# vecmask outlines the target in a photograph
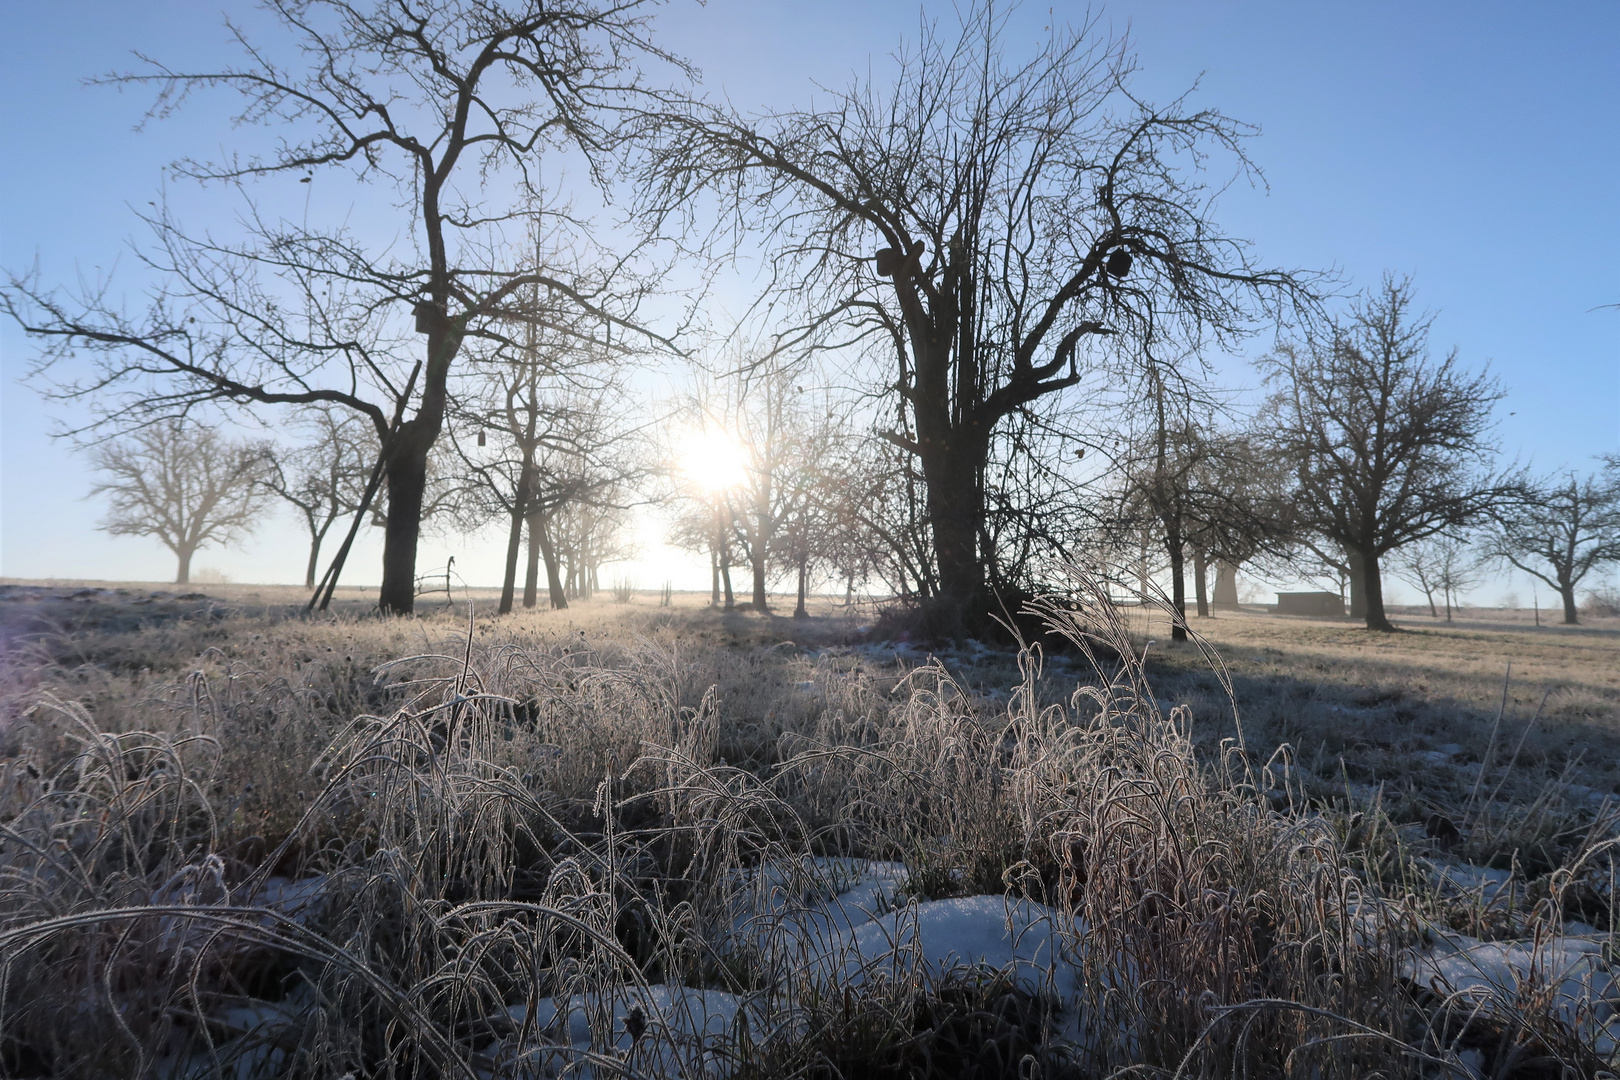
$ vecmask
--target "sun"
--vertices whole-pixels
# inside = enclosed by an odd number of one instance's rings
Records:
[[[741,485],[746,477],[746,451],[739,441],[729,433],[718,427],[707,426],[691,431],[683,441],[679,455],[680,469],[689,481],[709,494],[716,494]]]

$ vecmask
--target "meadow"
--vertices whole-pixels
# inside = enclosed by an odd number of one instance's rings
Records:
[[[975,642],[925,647],[890,613],[823,603],[809,620],[708,609],[706,596],[648,594],[494,618],[492,597],[473,590],[414,619],[377,619],[369,594],[342,590],[330,617],[302,618],[299,590],[233,585],[176,589],[86,582],[0,583],[0,1074],[9,1076],[1278,1077],[1597,1077],[1617,1070],[1616,848],[1620,838],[1620,619],[1536,628],[1527,613],[1465,610],[1451,623],[1397,611],[1403,634],[1373,635],[1345,620],[1280,617],[1255,608],[1190,621],[1197,642],[1174,644],[1163,608],[1119,605],[1082,579],[1041,611],[1056,633],[1027,650]]]

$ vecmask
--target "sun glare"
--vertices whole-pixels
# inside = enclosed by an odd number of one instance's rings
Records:
[[[740,485],[745,478],[746,451],[734,437],[718,427],[707,427],[690,433],[683,445],[680,456],[681,470],[690,481],[708,493],[717,493]]]

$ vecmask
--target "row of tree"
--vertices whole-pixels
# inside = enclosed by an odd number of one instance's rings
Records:
[[[691,508],[678,534],[710,552],[718,597],[736,559],[750,567],[753,604],[785,567],[803,596],[818,573],[853,587],[871,578],[927,607],[936,628],[977,632],[1041,583],[1052,560],[1098,561],[1131,544],[1164,548],[1178,605],[1190,557],[1199,595],[1207,564],[1310,557],[1346,575],[1371,627],[1386,628],[1380,568],[1392,554],[1546,498],[1522,478],[1491,472],[1487,437],[1496,384],[1427,354],[1427,321],[1412,314],[1410,285],[1392,280],[1336,317],[1317,274],[1265,267],[1215,220],[1211,192],[1248,173],[1247,125],[1182,100],[1154,107],[1128,90],[1134,62],[1123,39],[1059,26],[1031,54],[1008,57],[1009,13],[986,1],[959,11],[954,35],[926,21],[887,77],[860,80],[814,107],[747,115],[698,95],[690,68],[659,46],[645,2],[269,0],[286,36],[198,74],[153,65],[109,82],[157,88],[156,117],[195,93],[236,93],[248,145],[218,162],[180,161],[176,174],[227,185],[248,200],[234,240],[186,229],[163,205],[144,217],[153,239],[139,250],[153,285],[139,314],[111,301],[105,282],[69,294],[13,274],[0,303],[41,344],[33,378],[51,396],[94,403],[83,437],[175,438],[201,409],[298,410],[318,437],[279,458],[262,483],[301,509],[312,533],[311,576],[329,529],[350,522],[311,604],[328,599],[358,529],[375,518],[385,531],[380,609],[413,610],[418,539],[433,520],[470,530],[499,519],[507,537],[502,611],[517,603],[517,566],[527,548],[524,603],[535,603],[542,564],[552,604],[597,587],[597,569],[614,555],[613,523],[638,501],[684,498]],[[655,447],[667,419],[630,406],[634,371],[708,351],[717,330],[696,323],[711,276],[750,258],[765,268],[754,316],[771,324],[771,342],[695,392],[685,422],[724,429],[747,459],[740,484],[717,491],[682,482]],[[1231,423],[1201,361],[1269,328],[1281,335],[1263,367],[1272,395],[1250,426]],[[336,185],[330,228],[272,213],[255,198]],[[836,400],[803,374],[834,357],[857,394]],[[344,196],[399,215],[373,235],[350,226]],[[1582,538],[1610,528],[1604,510],[1575,527]],[[567,193],[541,178],[582,177]]]
[[[1391,630],[1383,598],[1384,563],[1424,592],[1433,609],[1436,592],[1449,601],[1476,582],[1480,568],[1491,563],[1519,568],[1558,591],[1567,623],[1577,622],[1577,590],[1593,571],[1620,558],[1620,457],[1608,456],[1601,471],[1584,475],[1566,469],[1540,478],[1521,468],[1497,469],[1490,411],[1503,392],[1489,376],[1465,371],[1454,352],[1438,360],[1429,351],[1430,317],[1415,311],[1411,281],[1387,277],[1379,288],[1357,297],[1342,315],[1277,348],[1258,363],[1269,393],[1246,424],[1220,428],[1195,418],[1216,411],[1206,394],[1155,375],[1147,385],[1151,424],[1124,467],[1118,523],[1141,530],[1147,521],[1164,549],[1175,605],[1186,611],[1183,569],[1190,551],[1198,606],[1206,614],[1205,565],[1258,562],[1276,577],[1328,578],[1348,592],[1351,612],[1375,629]]]
[[[1410,283],[1392,280],[1355,304],[1330,338],[1282,347],[1260,364],[1273,390],[1245,423],[1180,377],[1148,371],[1136,428],[1081,485],[1093,491],[1090,527],[1064,529],[1065,557],[1099,566],[1135,566],[1143,580],[1168,573],[1174,603],[1186,612],[1189,570],[1199,615],[1209,615],[1209,572],[1255,563],[1274,576],[1326,577],[1350,593],[1352,612],[1385,629],[1384,567],[1422,591],[1434,615],[1474,585],[1487,564],[1516,567],[1552,587],[1562,598],[1565,622],[1577,622],[1577,591],[1595,570],[1620,559],[1620,455],[1593,474],[1493,473],[1486,435],[1495,385],[1427,355],[1427,319],[1412,316]],[[575,370],[542,362],[532,332],[523,352],[457,388],[450,436],[431,463],[427,516],[462,534],[503,523],[507,538],[501,612],[512,610],[525,529],[528,557],[522,604],[535,607],[542,563],[553,608],[600,588],[600,566],[629,556],[623,530],[631,505],[677,501],[673,542],[710,555],[715,604],[733,607],[732,566],[748,567],[752,607],[765,611],[771,584],[792,581],[800,616],[812,585],[869,588],[924,599],[938,594],[924,503],[908,485],[907,457],[854,423],[852,404],[815,385],[809,367],[769,358],[729,363],[729,376],[705,378],[656,433],[632,426],[625,387],[597,380],[610,369],[598,361]],[[241,538],[273,494],[297,510],[310,536],[306,586],[314,586],[321,547],[333,525],[359,509],[378,446],[365,426],[327,407],[302,413],[307,440],[290,446],[233,442],[206,428],[162,424],[97,449],[112,532],[157,535],[177,554],[182,583],[198,546]],[[707,425],[722,439],[716,452],[736,459],[699,466],[730,470],[719,483],[678,461],[677,432]],[[1055,537],[1054,529],[1012,528],[992,509],[986,518],[1029,546]]]

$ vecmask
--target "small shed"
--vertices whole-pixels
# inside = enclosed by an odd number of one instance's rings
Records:
[[[1342,598],[1338,593],[1323,591],[1312,592],[1277,592],[1277,614],[1344,616],[1345,606]]]

